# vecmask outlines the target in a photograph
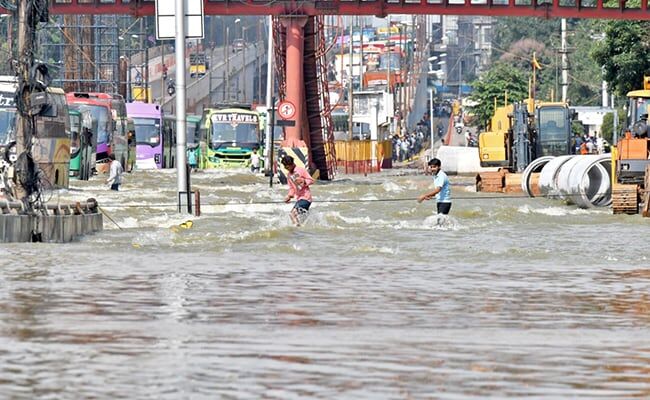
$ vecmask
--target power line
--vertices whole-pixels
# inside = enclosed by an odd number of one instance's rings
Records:
[[[313,204],[322,204],[326,203],[343,204],[347,203],[352,204],[365,203],[418,201],[418,197],[407,197],[403,198],[375,199],[340,199],[322,200],[314,201]],[[548,194],[539,196],[517,195],[510,195],[506,196],[500,195],[491,195],[467,196],[453,197],[452,202],[458,200],[488,200],[511,199],[527,199],[534,198],[555,199],[559,197],[558,195]],[[286,202],[277,200],[270,200],[268,201],[261,201],[243,202],[237,203],[229,202],[201,203],[201,206],[240,206],[263,205],[276,205],[287,204]],[[102,207],[107,208],[163,208],[170,207],[177,208],[178,204],[174,203],[146,204],[112,204],[103,204]],[[603,196],[612,194],[610,190],[600,193],[594,193],[591,197]]]

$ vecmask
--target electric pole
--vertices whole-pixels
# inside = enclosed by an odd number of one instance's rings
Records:
[[[567,24],[566,19],[561,19],[561,97],[561,101],[565,103],[567,102],[568,82],[568,60],[567,37]]]
[[[31,206],[28,199],[35,190],[35,164],[32,157],[31,150],[32,138],[34,134],[34,124],[33,118],[30,114],[31,100],[31,92],[30,71],[34,63],[34,56],[33,47],[35,36],[35,29],[38,22],[35,5],[35,0],[17,1],[18,39],[18,48],[17,55],[18,59],[14,66],[17,78],[16,103],[17,107],[16,126],[16,152],[17,158],[15,166],[15,196],[25,204],[29,210]],[[47,7],[47,3],[41,1],[41,7]]]

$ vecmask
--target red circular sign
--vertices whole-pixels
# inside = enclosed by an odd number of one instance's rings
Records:
[[[296,112],[296,108],[292,102],[284,100],[286,101],[281,101],[278,105],[278,113],[281,119],[287,120],[290,119],[294,117]]]

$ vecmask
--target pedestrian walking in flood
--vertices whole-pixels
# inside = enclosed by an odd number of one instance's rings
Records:
[[[417,200],[420,203],[425,200],[429,200],[435,197],[437,202],[437,213],[440,214],[447,215],[451,208],[451,194],[449,180],[447,174],[441,170],[441,160],[434,158],[428,162],[428,168],[434,178],[434,189],[431,191],[420,195]]]
[[[195,172],[196,171],[198,167],[197,160],[197,153],[196,146],[188,146],[187,153],[187,162],[189,166],[191,172]]]
[[[111,185],[110,188],[112,190],[118,191],[120,186],[122,182],[122,176],[124,171],[122,166],[120,162],[115,159],[115,155],[112,152],[109,156],[110,161],[111,160],[109,168],[109,176],[106,182]]]
[[[253,173],[258,173],[260,172],[260,168],[261,160],[258,148],[254,148],[251,155],[251,161],[250,166],[252,174]]]
[[[292,198],[296,197],[296,202],[290,213],[290,217],[295,226],[299,226],[306,215],[312,202],[312,195],[309,187],[314,181],[306,169],[296,166],[291,156],[286,155],[282,158],[281,162],[288,172],[288,177],[287,181],[289,186],[289,190],[284,202],[289,203]]]

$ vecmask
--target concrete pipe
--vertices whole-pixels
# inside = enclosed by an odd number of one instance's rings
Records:
[[[542,196],[555,197],[559,195],[557,183],[557,178],[559,171],[563,164],[569,161],[574,156],[568,155],[556,157],[549,161],[541,170],[539,180],[539,188]]]
[[[539,173],[547,163],[551,160],[555,158],[554,156],[543,156],[532,161],[525,169],[522,174],[521,186],[524,193],[530,197],[535,197],[532,190],[530,181],[532,173]]]
[[[572,187],[569,179],[576,173],[575,166],[586,156],[582,155],[574,155],[561,165],[558,170],[555,178],[556,192],[561,199],[566,200],[568,204],[575,204],[573,198],[577,188]]]
[[[603,155],[593,155],[575,156],[576,161],[567,162],[562,167],[562,169],[571,167],[571,171],[567,173],[560,171],[558,178],[559,191],[564,198],[572,202],[581,208],[586,208],[608,206],[612,202],[611,191],[611,157],[608,153]]]

